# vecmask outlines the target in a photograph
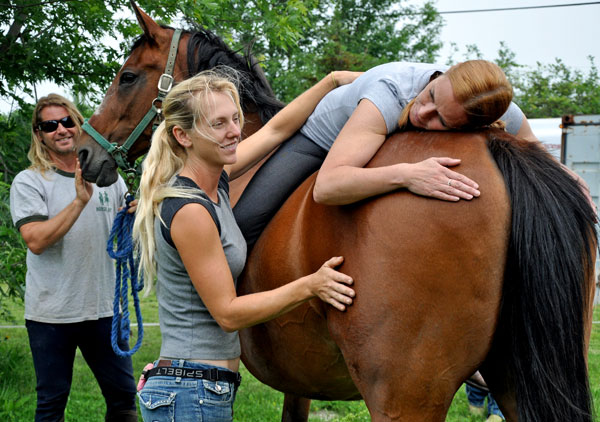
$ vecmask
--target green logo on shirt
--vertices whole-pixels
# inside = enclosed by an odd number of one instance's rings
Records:
[[[101,206],[97,207],[96,208],[97,211],[111,211],[111,207],[109,207],[109,203],[110,203],[109,197],[106,191],[103,191],[99,192],[99,199]]]

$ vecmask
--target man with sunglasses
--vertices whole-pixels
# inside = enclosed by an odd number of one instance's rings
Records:
[[[37,381],[37,404],[35,421],[64,421],[64,412],[70,391],[75,353],[78,348],[97,379],[106,402],[107,408],[105,420],[111,422],[138,422],[135,401],[136,389],[131,359],[117,356],[111,346],[111,329],[115,280],[114,264],[105,249],[113,220],[119,208],[124,205],[125,184],[121,178],[113,185],[101,189],[82,178],[75,147],[81,131],[82,115],[70,101],[56,94],[51,94],[38,100],[33,114],[31,146],[28,155],[31,166],[16,176],[11,187],[10,200],[12,219],[28,247],[25,299],[25,318]],[[127,350],[128,344],[119,344],[122,350]]]

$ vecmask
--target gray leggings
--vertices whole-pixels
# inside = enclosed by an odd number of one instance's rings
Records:
[[[326,150],[317,145],[308,138],[298,132],[278,149],[263,165],[250,181],[233,210],[237,222],[247,242],[249,252],[268,223],[285,201],[302,182],[319,169],[327,154]]]

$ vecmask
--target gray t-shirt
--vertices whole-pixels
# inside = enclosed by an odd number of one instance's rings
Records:
[[[118,208],[124,205],[124,196],[127,190],[124,181],[119,177],[118,182],[108,187],[99,188],[94,184],[92,197],[74,224],[64,237],[37,256],[28,249],[26,261],[25,319],[47,323],[72,323],[112,316],[115,281],[114,261],[109,257],[106,248],[109,233]],[[58,170],[46,172],[44,177],[37,171],[28,169],[19,173],[12,183],[10,193],[11,217],[17,229],[28,222],[43,221],[53,218],[75,199],[74,173],[69,173]]]
[[[388,135],[398,129],[398,120],[405,106],[423,90],[430,81],[431,76],[436,72],[444,72],[449,66],[434,64],[399,62],[391,62],[372,68],[356,79],[353,83],[342,86],[330,92],[323,98],[300,131],[318,145],[328,151],[349,118],[362,99],[368,99],[376,106],[384,118]],[[512,102],[510,107],[501,118],[507,125],[506,129],[509,133],[516,134],[521,126],[524,113]]]

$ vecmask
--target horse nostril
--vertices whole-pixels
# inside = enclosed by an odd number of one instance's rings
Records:
[[[86,148],[81,148],[78,153],[78,156],[81,168],[83,169],[87,161],[88,156],[89,152]]]

